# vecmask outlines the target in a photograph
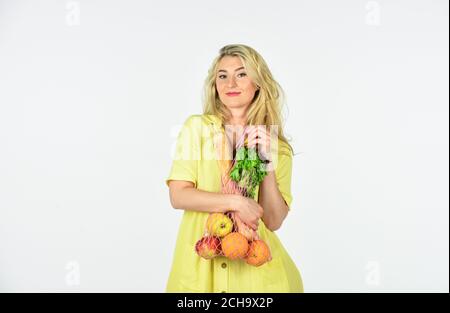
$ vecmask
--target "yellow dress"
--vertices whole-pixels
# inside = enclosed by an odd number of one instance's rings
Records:
[[[258,267],[251,266],[240,260],[230,260],[222,256],[209,260],[204,259],[198,256],[195,251],[195,243],[204,235],[206,219],[210,213],[193,211],[184,211],[177,238],[171,269],[166,288],[166,292],[283,292],[303,292],[303,284],[299,271],[278,238],[276,234],[265,227],[264,223],[260,220],[258,230],[258,236],[269,245],[273,260]],[[225,133],[219,117],[212,115],[191,115],[185,122],[178,136],[176,148],[170,173],[166,180],[166,186],[170,180],[192,181],[197,189],[212,192],[221,192],[221,178],[217,160],[215,159],[212,129],[219,129]],[[276,177],[279,189],[289,208],[291,207],[292,197],[291,193],[292,155],[285,144],[280,141],[277,156],[273,156]],[[258,200],[258,188],[254,199]]]

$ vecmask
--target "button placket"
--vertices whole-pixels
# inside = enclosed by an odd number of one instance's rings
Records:
[[[217,279],[216,280],[217,284],[215,287],[217,292],[223,293],[228,292],[228,288],[229,270],[229,263],[228,265],[226,261],[227,260],[224,259],[220,260],[216,260],[220,262],[218,262],[215,268],[215,274],[217,275]]]

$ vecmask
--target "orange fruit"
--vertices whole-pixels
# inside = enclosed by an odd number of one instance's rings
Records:
[[[247,258],[246,259],[247,263],[254,266],[259,266],[265,263],[271,259],[271,255],[270,250],[266,243],[264,241],[260,240],[254,240],[250,245]]]
[[[225,256],[226,257],[232,260],[243,258],[245,258],[247,254],[249,246],[246,237],[241,234],[237,232],[232,232],[225,236],[222,240],[221,247],[222,245],[222,251]]]

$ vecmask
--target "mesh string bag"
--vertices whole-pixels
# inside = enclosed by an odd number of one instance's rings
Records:
[[[219,256],[223,256],[231,260],[242,260],[253,266],[259,266],[272,260],[269,246],[264,241],[260,239],[257,232],[242,221],[238,213],[231,210],[224,213],[210,213],[206,222],[204,234],[202,238],[197,241],[195,248],[198,255],[206,259],[210,259]],[[230,146],[225,135],[220,131],[216,129],[214,136],[215,157],[218,163],[221,175],[221,192],[225,194],[238,194],[247,197],[253,198],[256,190],[260,183],[267,173],[264,162],[260,160],[255,148],[248,148],[246,145],[246,135],[249,129],[246,126],[243,133],[237,141],[236,147],[236,154],[233,159]]]

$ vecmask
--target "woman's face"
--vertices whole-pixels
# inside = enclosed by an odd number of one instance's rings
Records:
[[[236,56],[225,56],[220,61],[218,65],[218,70],[216,74],[216,88],[220,99],[225,106],[230,109],[243,108],[247,108],[253,100],[257,88],[246,72],[240,58]]]

